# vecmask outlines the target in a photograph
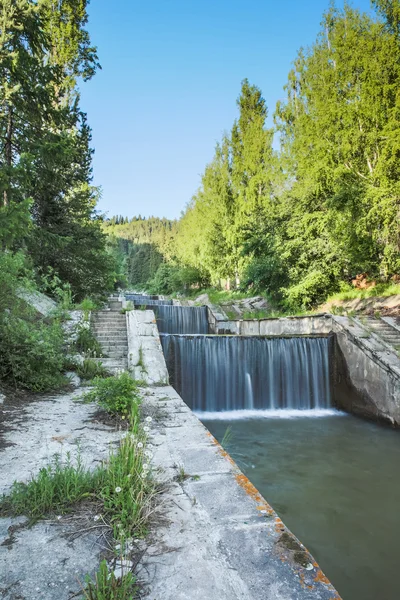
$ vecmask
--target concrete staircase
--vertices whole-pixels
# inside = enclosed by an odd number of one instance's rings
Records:
[[[400,351],[400,329],[392,325],[385,320],[381,318],[369,317],[365,317],[362,319],[362,323],[385,342],[393,347],[394,350],[398,352]]]
[[[109,304],[109,308],[92,313],[91,326],[94,335],[101,345],[105,358],[98,359],[102,362],[103,366],[112,372],[128,369],[128,344],[126,320],[126,314],[121,314],[122,302],[110,297]]]

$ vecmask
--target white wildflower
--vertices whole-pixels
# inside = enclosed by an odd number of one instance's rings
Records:
[[[149,431],[150,433],[150,428],[148,426],[144,426],[143,428],[144,432],[148,433]]]
[[[63,517],[59,515],[58,517],[57,515],[57,519],[59,522],[62,518]]]
[[[153,453],[149,450],[145,450],[144,453],[146,457],[151,458],[153,457]]]
[[[141,442],[140,441],[137,445],[137,447],[141,449],[142,447],[143,449],[143,443]]]
[[[148,463],[144,463],[143,466],[143,470],[147,470],[146,471],[150,469],[148,468],[150,468]]]
[[[147,443],[147,448],[151,450],[154,448],[153,444],[149,443],[148,445]]]
[[[115,488],[115,492],[118,493],[120,493],[122,490],[122,488],[118,486]]]
[[[147,421],[148,423],[152,422],[152,418],[153,417],[150,416],[146,417],[145,421],[146,419],[146,423]]]

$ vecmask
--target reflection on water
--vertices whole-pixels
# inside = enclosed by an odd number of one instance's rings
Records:
[[[398,579],[400,563],[400,433],[347,415],[312,418],[222,420],[220,413],[218,420],[204,420],[205,424],[217,439],[221,440],[228,426],[232,427],[233,438],[228,449],[241,468],[283,519],[285,523],[309,549],[345,600],[398,600],[400,596]]]

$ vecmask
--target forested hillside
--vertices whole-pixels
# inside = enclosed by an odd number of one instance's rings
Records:
[[[104,221],[104,231],[110,236],[110,243],[114,251],[114,255],[120,267],[121,274],[120,279],[121,283],[137,289],[143,289],[151,287],[151,282],[161,265],[173,258],[173,241],[176,234],[176,222],[163,218],[151,217],[147,219],[140,216],[131,219],[121,216],[116,216]],[[122,281],[125,275],[126,281]]]
[[[67,304],[91,296],[104,294],[113,287],[115,276],[115,260],[107,249],[107,238],[101,230],[101,220],[95,211],[99,190],[92,185],[92,165],[91,132],[86,115],[81,109],[78,82],[88,81],[99,67],[97,55],[86,27],[87,21],[86,0],[2,0],[0,4],[1,14],[0,39],[0,272],[0,377],[35,388],[50,386],[59,380],[63,365],[62,333],[56,318],[52,323],[39,320],[18,298],[19,289],[24,288],[43,291]],[[32,384],[34,374],[36,383]]]
[[[280,303],[290,306],[314,306],[330,294],[345,288],[359,272],[386,283],[400,274],[400,7],[398,1],[374,0],[376,15],[371,17],[349,6],[341,10],[332,6],[323,17],[320,33],[312,47],[301,49],[288,76],[284,100],[277,104],[274,114],[274,128],[266,128],[267,108],[260,89],[244,80],[238,102],[238,116],[230,131],[223,136],[203,174],[200,188],[189,203],[166,253],[160,245],[160,251],[174,273],[179,266],[191,275],[186,279],[218,285],[221,280],[242,288],[265,293]]]

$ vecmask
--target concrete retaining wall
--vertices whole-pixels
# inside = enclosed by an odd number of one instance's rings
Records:
[[[400,361],[398,356],[383,342],[375,335],[369,332],[354,320],[344,317],[333,316],[332,321],[332,331],[336,333],[337,359],[342,365],[342,373],[357,392],[356,394],[342,394],[342,401],[339,400],[339,407],[343,409],[370,419],[388,422],[396,426],[400,426]]]
[[[157,384],[159,385],[168,384],[169,379],[164,357],[162,350],[154,312],[150,310],[131,310],[126,313],[127,323],[128,345],[128,368],[133,374],[136,379],[141,380],[151,385]]]

